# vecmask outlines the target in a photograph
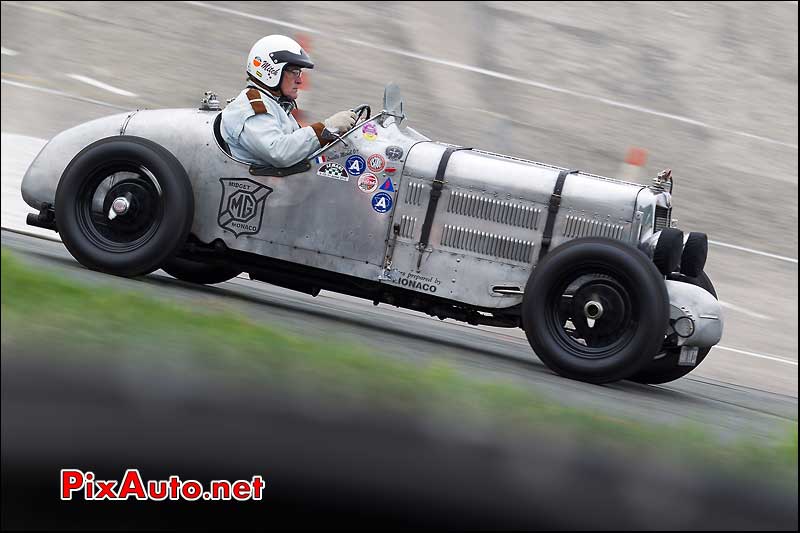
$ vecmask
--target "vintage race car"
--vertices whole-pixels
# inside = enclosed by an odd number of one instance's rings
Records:
[[[22,182],[22,198],[39,212],[28,215],[28,224],[57,230],[70,253],[86,267],[123,276],[140,276],[161,268],[178,279],[198,283],[219,283],[246,271],[250,278],[315,295],[325,289],[473,324],[522,328],[536,354],[550,368],[563,376],[599,384],[623,379],[659,384],[684,376],[699,364],[722,335],[722,314],[711,282],[703,271],[708,248],[705,233],[683,233],[671,223],[671,173],[661,173],[649,187],[503,155],[431,141],[406,125],[398,87],[392,84],[385,89],[383,111],[372,117],[368,105],[356,107],[359,117],[355,127],[292,168],[255,167],[232,158],[219,132],[220,104],[210,92],[199,109],[147,110],[118,114],[79,125],[54,136],[32,163]]]

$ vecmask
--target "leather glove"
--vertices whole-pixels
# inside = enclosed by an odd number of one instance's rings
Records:
[[[350,110],[345,111],[341,111],[326,119],[325,119],[323,123],[326,129],[333,132],[345,132],[352,128],[356,120],[356,113]]]

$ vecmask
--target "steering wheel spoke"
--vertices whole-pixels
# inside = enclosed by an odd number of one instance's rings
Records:
[[[361,120],[363,115],[366,113],[365,121],[371,117],[371,109],[369,105],[365,104],[362,104],[352,109],[352,111],[357,114],[356,123],[357,125]]]

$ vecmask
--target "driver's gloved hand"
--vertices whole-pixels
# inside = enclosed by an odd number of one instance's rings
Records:
[[[357,118],[356,113],[350,110],[341,111],[326,119],[325,119],[323,123],[326,129],[333,132],[345,132],[352,128]]]

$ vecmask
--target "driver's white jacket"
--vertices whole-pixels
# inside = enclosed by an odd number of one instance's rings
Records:
[[[317,123],[301,128],[293,116],[289,115],[272,95],[258,89],[247,87],[223,110],[220,128],[220,132],[234,158],[253,164],[268,164],[280,168],[289,167],[309,157],[313,152],[321,147],[320,137],[324,128],[323,123]]]

